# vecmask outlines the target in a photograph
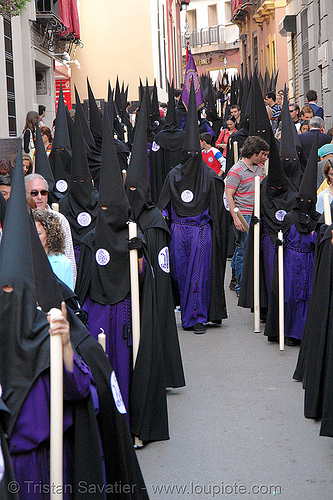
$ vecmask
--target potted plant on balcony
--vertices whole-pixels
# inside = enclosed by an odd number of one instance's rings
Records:
[[[14,16],[19,15],[20,12],[30,0],[3,0],[0,4],[0,15],[5,16]]]

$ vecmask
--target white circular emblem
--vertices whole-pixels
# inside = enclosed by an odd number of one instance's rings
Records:
[[[66,191],[68,187],[68,185],[66,181],[62,179],[56,182],[56,189],[60,192],[62,193]]]
[[[224,205],[227,211],[231,211],[230,210],[227,198],[225,192],[223,195],[223,199]]]
[[[90,214],[86,212],[80,212],[82,213],[78,214],[77,219],[78,224],[83,227],[86,227],[90,225],[92,219]]]
[[[113,371],[110,378],[110,383],[113,396],[115,403],[116,406],[119,412],[119,413],[124,414],[126,413],[126,410],[122,397],[118,383],[115,372]]]
[[[108,251],[105,249],[101,248],[97,250],[95,255],[96,261],[99,265],[104,266],[108,264],[110,260],[110,255]]]
[[[188,190],[184,190],[181,194],[181,198],[183,202],[188,203],[192,201],[194,197],[192,191]]]
[[[287,212],[284,210],[278,210],[275,214],[276,219],[279,221],[283,221]]]
[[[169,249],[167,246],[160,250],[158,257],[158,260],[160,268],[165,272],[168,273],[170,272],[169,253]]]
[[[153,140],[152,146],[152,150],[155,152],[159,150],[160,148],[160,146],[154,141]]]
[[[208,162],[212,163],[213,162],[213,158],[211,157],[212,156],[208,157]]]

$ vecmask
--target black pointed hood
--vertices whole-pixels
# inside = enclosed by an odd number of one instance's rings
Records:
[[[164,129],[173,127],[177,128],[176,112],[175,101],[174,92],[173,81],[171,85],[168,82],[168,102],[167,113],[166,115]]]
[[[68,192],[60,202],[60,210],[68,220],[70,224],[72,233],[73,241],[75,245],[80,245],[82,239],[95,225],[97,214],[98,194],[96,190],[93,186],[87,158],[81,124],[80,115],[78,114],[75,120],[73,143],[72,158],[69,187]]]
[[[185,134],[183,150],[183,158],[182,163],[169,172],[170,182],[166,182],[162,190],[158,204],[160,210],[164,209],[171,199],[178,216],[194,216],[203,212],[209,204],[211,176],[218,176],[202,159],[200,144],[199,132],[194,85],[192,80],[191,85],[186,123],[185,128]]]
[[[47,182],[49,187],[49,191],[53,192],[55,183],[54,178],[50,164],[46,153],[41,134],[39,127],[36,127],[36,137],[35,160],[35,172],[41,175],[45,178]]]
[[[3,227],[6,211],[7,205],[7,203],[5,199],[2,194],[1,192],[0,195],[0,224],[2,229]],[[0,241],[1,243],[1,238]]]
[[[161,120],[161,118],[159,110],[159,106],[158,95],[157,91],[156,80],[154,80],[154,83],[152,97],[152,118],[153,122],[156,121],[160,122]]]
[[[3,392],[2,397],[11,412],[10,434],[20,410],[21,405],[30,389],[32,377],[36,377],[49,366],[49,326],[45,314],[37,310],[29,226],[29,218],[23,174],[22,152],[22,143],[20,139],[16,167],[13,172],[11,196],[8,203],[0,251],[0,354],[1,358],[0,369],[0,382]],[[3,287],[8,285],[14,289],[10,292],[4,292]]]
[[[264,219],[264,223],[268,230],[274,243],[276,239],[278,231],[282,229],[283,221],[287,213],[291,211],[295,204],[297,193],[296,189],[287,178],[284,172],[281,162],[277,145],[274,137],[272,137],[269,158],[269,167],[268,174],[261,183],[261,213]]]
[[[87,77],[88,94],[89,106],[89,111],[90,129],[94,138],[95,143],[97,148],[100,150],[102,146],[102,142],[103,126],[101,113],[98,107],[92,90],[89,81]]]
[[[192,78],[190,93],[188,109],[186,118],[184,144],[183,148],[185,152],[201,152],[200,140],[198,122],[196,104],[194,85],[193,79]]]
[[[104,112],[101,180],[99,198],[98,212],[93,243],[93,259],[91,273],[91,284],[90,295],[92,299],[101,304],[114,304],[124,299],[130,291],[129,270],[129,252],[127,247],[128,237],[128,229],[127,224],[130,214],[130,206],[127,199],[115,149],[112,131],[109,121],[108,112]]]
[[[271,135],[270,131],[271,127],[269,119],[266,108],[264,102],[256,72],[255,72],[252,77],[251,107],[250,125],[249,132],[249,136],[258,136],[265,140],[268,144],[270,143]]]
[[[65,105],[65,109],[67,124],[68,130],[70,142],[70,146],[72,147],[74,131],[74,122],[70,115],[68,108]]]
[[[92,134],[85,114],[80,99],[80,98],[77,90],[75,86],[76,108],[76,119],[79,115],[81,125],[88,162],[91,175],[94,181],[95,187],[98,188],[99,182],[99,175],[101,164],[101,152],[96,146],[95,141]]]
[[[54,137],[52,145],[52,149],[49,157],[49,161],[51,166],[54,178],[55,184],[54,192],[60,197],[66,193],[68,189],[70,169],[71,159],[71,151],[65,105],[63,95],[62,84],[60,88],[57,113],[56,118],[56,125]]]
[[[117,110],[117,114],[121,114],[123,110],[122,105],[122,101],[120,88],[118,75],[117,74],[114,97]]]
[[[317,193],[316,194],[317,188],[318,152],[318,145],[319,131],[318,131],[315,138],[308,160],[307,164],[298,193],[295,206],[286,219],[286,223],[284,226],[284,231],[294,223],[298,232],[302,234],[308,234],[315,229],[321,214],[316,211]]]
[[[296,129],[290,114],[286,88],[285,85],[281,116],[281,128],[280,151],[280,156],[285,173],[297,189],[299,188],[302,176],[299,158],[297,152],[295,142]]]
[[[125,188],[131,207],[133,211],[135,220],[137,220],[143,211],[153,206],[150,193],[148,167],[147,144],[147,117],[145,113],[140,113],[136,127],[136,131],[132,148],[131,156],[125,183]],[[146,105],[146,93],[144,93],[143,100],[141,104],[144,109]],[[136,188],[134,190],[130,188]]]

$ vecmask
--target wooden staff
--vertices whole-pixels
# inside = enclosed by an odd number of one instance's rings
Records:
[[[254,225],[254,332],[259,334],[260,330],[260,294],[259,290],[260,262],[260,224],[258,223]],[[260,214],[260,176],[255,176],[255,193],[254,210],[254,214],[259,220]]]
[[[133,351],[133,368],[134,370],[137,357],[140,341],[140,318],[139,295],[139,285],[138,262],[138,253],[135,249],[130,251],[130,269],[131,291],[131,298],[132,320],[132,335],[133,343],[132,347]],[[129,240],[137,236],[137,227],[136,222],[128,222],[129,228]],[[137,437],[135,437],[134,447],[138,448],[143,446],[142,441]]]
[[[325,222],[328,226],[332,224],[332,217],[330,203],[330,197],[329,193],[323,193],[324,214],[324,218]]]
[[[278,250],[278,266],[279,288],[279,347],[280,351],[284,350],[284,275],[283,252],[283,245],[279,245]],[[283,233],[281,229],[278,233],[278,238],[282,243],[283,239]]]
[[[124,125],[124,142],[127,143],[128,143],[128,132],[127,127],[128,126]]]
[[[234,164],[237,163],[239,157],[238,152],[238,142],[236,141],[233,142],[234,158]]]
[[[63,496],[62,492],[63,490],[63,354],[62,335],[50,335],[50,484],[55,486],[51,487],[50,499],[62,500]],[[50,327],[55,322],[62,318],[62,313],[59,309],[53,308],[50,311]]]
[[[235,208],[234,209],[234,214],[235,212],[237,216],[240,221],[243,225],[247,233],[248,231],[249,233],[249,226],[243,215],[242,215],[240,211],[237,207]]]
[[[57,212],[59,212],[59,204],[57,203],[52,203],[52,207],[51,205],[52,210],[53,210]]]
[[[106,336],[103,329],[101,328],[100,327],[101,333],[98,334],[98,341],[101,345],[103,347],[104,353],[106,350]]]
[[[124,169],[123,168],[122,173],[123,183],[125,184],[127,173],[128,172]]]

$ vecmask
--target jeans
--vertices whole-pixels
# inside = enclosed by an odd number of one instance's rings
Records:
[[[236,292],[239,293],[241,288],[241,285],[243,270],[245,256],[248,234],[246,231],[242,232],[237,230],[234,225],[235,245],[235,249],[232,260],[231,266],[235,271],[235,275],[237,282],[235,289]],[[250,215],[244,215],[245,220],[248,222],[250,221],[251,217]]]

